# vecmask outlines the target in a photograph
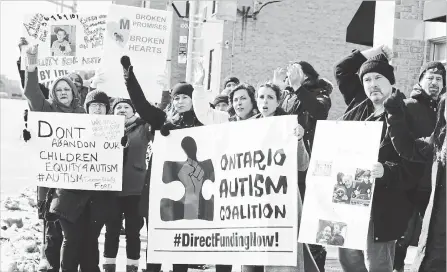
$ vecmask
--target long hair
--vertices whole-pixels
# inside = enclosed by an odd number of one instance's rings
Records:
[[[447,96],[445,93],[441,98],[439,104],[438,103],[437,119],[434,131],[431,136],[430,140],[430,144],[433,145],[436,158],[440,159],[442,154],[441,155],[442,149],[441,151],[446,135],[446,120],[444,115],[446,107],[446,102]]]
[[[255,89],[252,85],[246,84],[243,84],[245,83],[239,85],[229,93],[229,101],[230,105],[227,111],[231,117],[236,115],[236,113],[233,106],[233,101],[234,93],[239,90],[246,90],[248,94],[253,107],[252,111],[257,114],[258,110],[255,95],[256,90]]]

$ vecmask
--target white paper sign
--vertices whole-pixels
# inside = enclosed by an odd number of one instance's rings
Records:
[[[31,138],[27,143],[29,147],[30,164],[26,166],[31,179],[36,180],[36,185],[45,187],[71,189],[117,191],[121,191],[122,185],[123,149],[121,145],[121,139],[124,134],[124,116],[77,114],[46,112],[30,112],[28,124]]]
[[[38,57],[38,68],[43,70],[58,69],[74,69],[93,70],[98,68],[101,61],[102,49],[105,27],[106,14],[87,15],[71,14],[45,14],[37,13],[25,15],[23,23],[23,33],[30,45],[35,44],[39,44]],[[26,47],[22,49],[22,65],[21,70],[25,69]]]
[[[123,74],[123,68],[120,62],[120,58],[124,55],[129,56],[136,76],[143,90],[147,99],[152,102],[160,102],[162,93],[162,86],[157,83],[158,77],[164,74],[170,41],[170,36],[172,23],[172,12],[160,10],[132,7],[112,4],[110,7],[107,20],[107,28],[104,43],[104,58],[102,66],[104,73],[104,78],[103,82],[98,84],[98,88],[106,90],[108,95],[112,97],[119,97],[128,98],[129,96],[125,84]]]
[[[149,203],[148,263],[203,263],[296,266],[297,260],[297,197],[298,193],[297,180],[297,139],[293,134],[293,129],[296,124],[296,116],[283,116],[170,131],[170,136],[164,137],[157,133],[153,146],[153,159]]]
[[[361,250],[365,250],[370,219],[371,204],[374,188],[373,184],[374,180],[370,177],[370,171],[373,163],[377,162],[383,122],[321,121],[317,123],[311,159],[306,179],[306,199],[304,203],[298,242],[302,243],[327,245]]]

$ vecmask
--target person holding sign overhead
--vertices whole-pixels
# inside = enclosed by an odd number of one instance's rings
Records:
[[[77,190],[58,189],[50,188],[46,194],[45,213],[46,219],[54,224],[59,221],[63,234],[62,257],[61,265],[62,271],[73,272],[77,272],[79,265],[82,271],[95,271],[99,272],[99,262],[98,239],[101,230],[108,215],[107,211],[110,206],[110,193],[104,192]],[[49,100],[46,100],[40,90],[38,83],[37,58],[38,54],[38,44],[27,49],[27,65],[25,77],[25,95],[28,100],[29,106],[32,111],[54,112],[65,113],[87,113],[79,102],[79,95],[76,87],[68,77],[60,77],[56,79],[50,89]],[[95,94],[91,94],[88,99],[92,101]],[[90,111],[90,103],[86,103],[87,110]],[[107,108],[108,102],[103,101]]]

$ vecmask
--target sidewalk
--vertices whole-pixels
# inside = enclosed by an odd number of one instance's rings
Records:
[[[326,272],[342,272],[338,259],[338,252],[337,248],[331,247],[327,247],[327,259],[325,267]],[[126,262],[125,236],[121,234],[120,239],[120,245],[117,258],[117,272],[125,272]],[[145,250],[147,242],[147,236],[145,232],[146,228],[144,226],[140,234],[141,240],[141,254],[139,272],[141,269],[146,267],[146,255]],[[416,247],[410,247],[408,251],[407,256],[405,262],[405,272],[410,271],[411,264],[415,258],[416,252]],[[100,260],[102,270],[102,258],[104,246],[104,234],[105,228],[103,228],[101,235],[99,239],[99,243],[101,262]],[[216,267],[212,266],[205,270],[189,269],[189,272],[214,272]],[[169,264],[162,264],[162,272],[167,272],[172,271],[172,266]],[[241,270],[240,266],[234,266],[232,272],[240,272]]]

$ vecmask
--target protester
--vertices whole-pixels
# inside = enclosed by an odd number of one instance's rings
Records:
[[[395,242],[404,232],[412,212],[412,203],[405,189],[387,186],[393,182],[405,182],[409,185],[414,184],[420,176],[421,168],[418,164],[409,162],[401,158],[395,150],[387,132],[383,102],[388,98],[394,89],[392,86],[395,82],[393,68],[388,61],[392,54],[388,48],[383,46],[361,51],[356,50],[335,65],[335,76],[340,90],[348,107],[343,119],[355,121],[374,121],[383,123],[383,127],[379,152],[378,163],[373,164],[370,177],[375,178],[375,191],[373,196],[371,217],[365,251],[339,248],[339,258],[343,271],[367,271],[372,272],[393,271]]]
[[[227,77],[224,81],[224,88],[220,94],[223,95],[227,95],[236,88],[236,86],[240,84],[240,80],[238,78],[231,76],[229,77]]]
[[[37,197],[38,217],[43,220],[43,241],[41,259],[38,266],[38,271],[47,271],[51,272],[55,271],[59,271],[60,265],[60,254],[63,238],[62,230],[58,221],[51,222],[47,222],[44,217],[45,201],[48,188],[42,187],[37,187]],[[25,88],[25,70],[21,70],[21,57],[18,58],[17,65],[21,81],[22,88]],[[39,88],[45,99],[49,99],[49,89],[44,86],[43,84],[39,83]],[[21,53],[24,48],[28,43],[24,37],[21,37],[18,46]],[[25,114],[27,114],[27,110],[25,110]]]
[[[412,271],[446,271],[446,182],[446,168],[447,152],[446,129],[447,110],[446,103],[446,96],[444,95],[437,108],[437,118],[434,130],[430,137],[415,139],[408,125],[408,120],[409,116],[407,109],[404,109],[404,102],[398,92],[394,92],[392,96],[385,102],[390,133],[393,143],[400,155],[408,160],[426,163],[432,160],[432,181],[431,179],[432,190],[423,221],[421,234],[419,240],[417,255],[413,264]]]
[[[78,266],[84,271],[100,271],[98,266],[99,262],[98,239],[101,230],[108,213],[105,212],[109,206],[110,200],[108,192],[102,192],[78,190],[56,189],[50,188],[46,197],[46,207],[49,209],[45,211],[48,220],[59,222],[63,232],[62,261],[61,265],[62,271],[67,271],[72,272],[78,271]],[[76,87],[68,77],[61,77],[56,79],[53,83],[49,97],[49,100],[45,100],[41,92],[38,84],[37,57],[38,46],[33,46],[27,50],[28,65],[25,76],[25,93],[31,110],[36,111],[71,113],[85,113],[86,111],[79,105],[79,95]]]
[[[284,91],[284,96],[282,100],[281,107],[287,114],[297,115],[299,124],[303,127],[306,132],[304,139],[304,143],[310,156],[311,154],[313,141],[317,120],[323,120],[327,119],[329,111],[331,107],[331,101],[330,97],[333,87],[331,83],[326,80],[321,78],[316,70],[307,62],[301,61],[299,62],[294,62],[285,69],[278,68],[274,72],[274,83],[278,85],[287,86]],[[308,245],[321,272],[325,272],[324,268],[327,254],[325,248],[319,245]],[[299,187],[302,199],[304,200],[306,185],[306,171],[298,171]]]
[[[72,72],[74,73],[71,73],[67,76],[70,78],[77,88],[79,94],[80,96],[81,104],[82,106],[85,102],[86,97],[89,91],[88,88],[83,86],[84,84],[84,82],[82,78],[79,74]]]
[[[257,108],[255,96],[255,90],[251,85],[245,84],[240,84],[229,93],[229,99],[230,107],[226,112],[217,110],[210,107],[207,101],[207,95],[202,87],[197,87],[192,97],[194,111],[199,121],[205,125],[212,124],[218,124],[233,121],[246,120],[259,113]]]
[[[143,120],[150,124],[153,130],[159,130],[165,136],[169,135],[169,131],[175,129],[180,129],[190,127],[194,127],[203,125],[198,120],[195,115],[192,105],[191,97],[194,89],[189,83],[178,83],[173,89],[171,93],[171,102],[173,106],[173,112],[168,116],[160,109],[152,105],[146,99],[133,71],[133,67],[128,56],[123,56],[121,59],[121,63],[123,67],[127,89],[133,105],[134,105],[137,112]],[[173,264],[173,272],[186,272],[188,269],[188,264]],[[146,271],[158,272],[161,270],[161,264],[147,264]]]
[[[121,115],[125,117],[125,125],[123,171],[123,181],[122,190],[117,195],[118,208],[114,213],[110,221],[106,222],[106,228],[104,248],[104,261],[103,268],[105,272],[116,272],[116,258],[119,246],[120,233],[122,224],[121,215],[124,214],[125,222],[126,249],[127,259],[126,272],[138,271],[141,246],[140,231],[143,218],[140,214],[139,210],[141,195],[145,184],[146,172],[146,152],[149,141],[152,141],[153,137],[148,123],[135,115],[136,111],[131,101],[127,99],[115,98],[112,110],[115,115]]]
[[[419,82],[414,86],[409,99],[405,99],[408,125],[414,137],[418,138],[430,136],[434,129],[436,120],[436,112],[441,94],[445,93],[446,70],[442,63],[438,62],[428,62],[422,66],[420,71]],[[431,190],[431,168],[432,164],[430,160],[426,165],[423,177],[416,188],[412,190],[411,194],[412,200],[415,204],[413,215],[409,222],[407,230],[403,238],[398,239],[396,243],[396,254],[394,264],[394,268],[396,272],[402,272],[404,268],[404,262],[408,246],[417,246],[417,237],[419,237],[420,231],[421,219],[424,215],[428,203]]]
[[[229,99],[227,95],[219,95],[214,99],[213,104],[214,109],[221,111],[227,111],[229,106],[229,104],[228,99]]]

